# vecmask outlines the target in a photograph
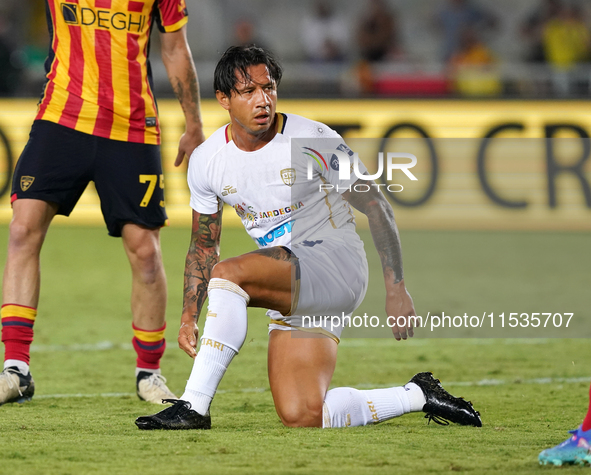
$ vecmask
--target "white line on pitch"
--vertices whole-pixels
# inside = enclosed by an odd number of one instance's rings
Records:
[[[451,382],[444,382],[445,386],[497,386],[527,384],[541,385],[544,384],[566,384],[587,383],[591,382],[591,378],[587,377],[580,377],[576,378],[541,378],[508,380],[494,379],[484,379],[479,381]],[[38,395],[34,399],[72,398],[97,398],[101,397],[108,398],[117,398],[135,396],[135,393],[102,393],[86,394],[79,393],[75,394],[60,394]],[[218,390],[217,394],[240,393],[262,393],[270,390],[266,388],[250,388],[236,389]],[[387,386],[366,384],[356,385],[356,387],[361,389],[398,386],[399,384]]]
[[[135,396],[135,393],[102,393],[88,394],[78,393],[76,394],[59,394],[39,395],[35,395],[34,399],[72,398],[97,398],[101,397],[110,398],[119,398],[124,397]]]
[[[31,347],[31,352],[36,353],[59,352],[74,352],[97,351],[101,351],[115,349],[132,350],[133,348],[132,343],[114,343],[109,341],[97,342],[99,343],[83,344],[59,345],[39,345],[33,344]]]
[[[133,350],[132,343],[116,343],[108,341],[84,344],[56,345],[41,345],[33,344],[30,352],[37,353],[62,352],[80,352],[93,351],[118,350]],[[394,342],[389,338],[377,338],[365,339],[350,338],[341,340],[340,347],[387,347],[393,345],[418,346],[432,345],[433,339],[413,339],[398,343]],[[491,344],[499,344],[514,345],[523,344],[542,345],[554,341],[551,339],[516,339],[455,339],[454,344],[476,345],[481,346]],[[245,347],[251,346],[256,347],[267,347],[267,339],[259,339],[245,343]]]

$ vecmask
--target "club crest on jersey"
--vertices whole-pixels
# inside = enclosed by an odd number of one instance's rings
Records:
[[[295,183],[296,179],[296,170],[293,168],[288,168],[280,171],[281,177],[285,185],[289,186],[290,187]]]
[[[35,177],[29,176],[22,176],[20,182],[20,184],[22,191],[27,191],[35,180]]]

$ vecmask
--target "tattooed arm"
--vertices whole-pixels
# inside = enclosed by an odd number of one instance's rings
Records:
[[[186,129],[180,140],[175,166],[179,166],[183,161],[185,155],[189,157],[195,148],[205,140],[202,128],[202,123],[200,111],[200,99],[198,79],[195,67],[187,41],[185,25],[178,31],[161,34],[161,50],[163,62],[173,89],[181,105],[185,118]]]
[[[191,241],[186,260],[184,278],[184,286],[183,309],[178,339],[179,347],[185,351],[190,357],[195,357],[198,332],[197,323],[199,316],[207,295],[207,289],[212,268],[219,260],[219,248],[221,232],[221,225],[222,211],[212,214],[202,214],[193,210],[193,217]]]
[[[402,255],[400,239],[392,208],[388,201],[371,180],[358,180],[355,184],[369,185],[370,190],[366,192],[346,192],[342,195],[350,204],[367,216],[373,240],[381,260],[386,290],[386,311],[388,316],[396,318],[400,316],[406,317],[416,315],[412,298],[405,288],[402,261]],[[405,339],[409,336],[413,337],[413,330],[408,319],[405,319],[407,324],[402,327],[394,326],[392,330],[396,339]],[[391,324],[395,323],[390,319]]]

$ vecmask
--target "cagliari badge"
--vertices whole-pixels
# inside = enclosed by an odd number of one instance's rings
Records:
[[[295,183],[296,177],[296,170],[293,168],[288,168],[280,171],[281,177],[285,185],[289,186],[290,187]]]

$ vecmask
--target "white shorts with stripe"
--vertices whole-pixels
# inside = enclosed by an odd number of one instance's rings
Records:
[[[269,310],[266,314],[272,319],[268,330],[289,330],[296,329],[306,332],[323,334],[332,338],[338,343],[343,329],[342,324],[343,316],[350,316],[361,303],[366,293],[368,282],[368,266],[363,243],[355,230],[340,230],[328,236],[320,236],[314,240],[300,242],[292,245],[292,252],[299,260],[299,276],[296,276],[292,298],[292,311],[290,316],[283,316],[278,311]],[[332,316],[340,317],[333,320]]]

